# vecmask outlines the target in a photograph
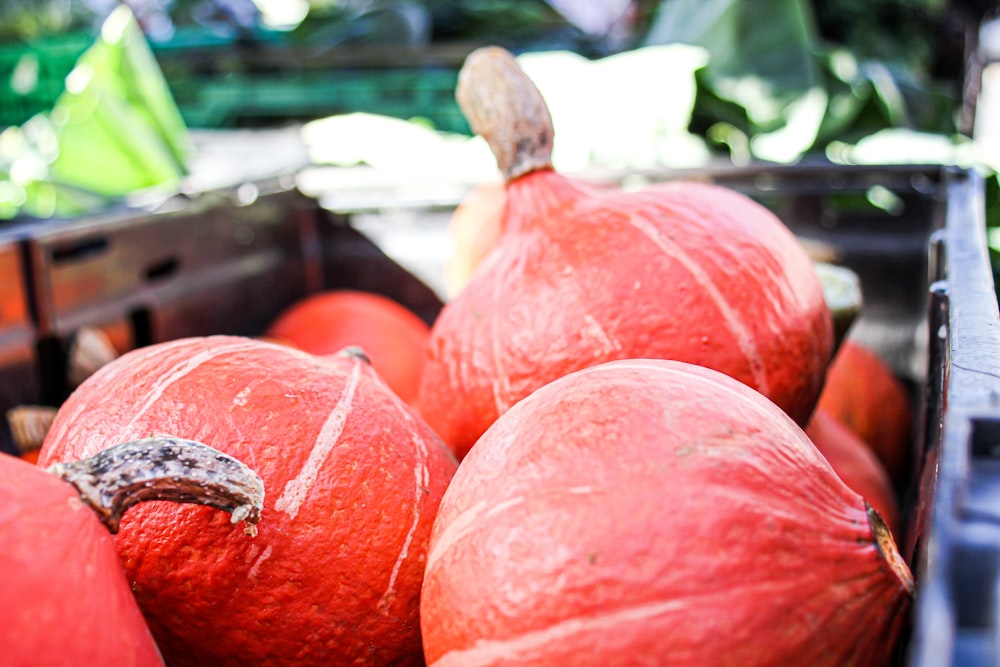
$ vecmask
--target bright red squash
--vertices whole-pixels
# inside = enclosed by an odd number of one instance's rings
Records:
[[[318,355],[330,355],[350,346],[360,347],[378,373],[400,397],[409,402],[414,399],[425,357],[430,328],[420,317],[398,302],[380,294],[346,289],[321,292],[305,297],[280,313],[266,331],[265,336],[289,343],[305,351]]]
[[[867,444],[850,429],[823,409],[816,409],[805,430],[806,433],[845,483],[869,502],[880,514],[891,529],[896,532],[900,527],[900,511],[893,484],[882,463]]]
[[[162,498],[209,503],[232,512],[245,507],[236,518],[258,520],[263,491],[259,478],[240,463],[197,443],[159,440],[129,443],[104,451],[101,456],[47,472],[15,457],[0,453],[0,587],[0,645],[5,666],[125,667],[162,666],[163,661],[124,574],[110,530],[115,530],[123,512],[140,500]]]
[[[912,411],[908,390],[891,368],[873,349],[848,337],[838,349],[828,369],[826,381],[817,406],[835,417],[854,432],[872,448],[894,482],[903,483],[909,479],[907,468],[911,462],[911,433]]]
[[[577,371],[544,386],[500,416],[463,461],[443,499],[434,525],[422,594],[421,621],[427,667],[666,665],[835,666],[884,665],[896,646],[913,594],[913,579],[879,515],[838,477],[799,427],[763,395],[716,371],[669,360],[620,360]]]
[[[805,250],[786,226],[767,209],[734,190],[703,183],[668,183],[633,192],[591,188],[553,171],[551,160],[552,123],[540,94],[508,52],[493,47],[472,52],[461,71],[457,95],[473,128],[490,143],[506,181],[507,203],[500,242],[462,290],[443,309],[434,324],[416,402],[419,411],[461,458],[494,420],[531,391],[567,373],[608,360],[639,357],[677,359],[714,368],[760,390],[804,426],[818,397],[832,350],[832,322],[820,281]]]
[[[433,431],[380,379],[365,358],[354,350],[323,358],[283,345],[239,337],[215,336],[162,343],[130,352],[98,370],[63,403],[43,446],[40,464],[77,459],[101,450],[107,442],[163,431],[202,441],[247,462],[259,473],[268,491],[258,537],[248,541],[204,508],[147,502],[125,516],[117,540],[128,580],[169,665],[421,665],[418,604],[429,532],[440,499],[457,462]]]

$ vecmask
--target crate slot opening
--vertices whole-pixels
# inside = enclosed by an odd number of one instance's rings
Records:
[[[971,420],[971,456],[976,459],[985,459],[1000,460],[1000,419],[979,417]]]
[[[110,243],[107,237],[101,236],[80,239],[75,242],[55,247],[52,251],[52,258],[53,262],[58,263],[76,261],[100,255],[106,252],[110,248]]]
[[[149,345],[153,343],[152,318],[149,308],[143,307],[131,309],[128,315],[129,320],[131,324],[133,335],[133,340],[135,347],[141,347]]]
[[[994,546],[986,542],[980,542],[981,536],[970,536],[970,540],[956,546],[952,568],[953,593],[957,617],[956,622],[957,628],[965,630],[992,630],[996,621],[997,591],[996,586],[988,585],[982,583],[995,581],[1000,571],[998,567],[998,554]]]
[[[180,266],[180,261],[175,257],[171,257],[148,266],[145,271],[145,277],[147,282],[153,282],[165,279],[178,273]]]

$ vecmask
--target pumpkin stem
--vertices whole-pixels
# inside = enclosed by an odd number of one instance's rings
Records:
[[[863,297],[860,286],[860,280],[857,274],[848,268],[823,262],[814,262],[814,266],[820,279],[822,286],[826,303],[832,315],[834,328],[834,344],[831,356],[835,353],[845,339],[850,328],[859,317],[863,304]]]
[[[82,499],[93,508],[111,533],[117,533],[121,518],[127,509],[142,501],[159,500],[207,505],[232,514],[232,523],[245,522],[244,534],[255,536],[263,505],[264,493],[263,483],[257,474],[240,461],[202,443],[170,436],[158,436],[117,445],[81,461],[52,464],[47,471],[75,486]]]
[[[71,387],[77,387],[100,368],[120,356],[106,333],[96,327],[82,327],[73,337],[69,347],[67,361],[67,379]]]
[[[370,366],[371,361],[361,346],[355,345],[350,345],[339,350],[337,354],[343,356],[362,361]]]
[[[20,405],[7,410],[6,416],[14,444],[18,452],[23,455],[40,449],[56,415],[57,409],[49,406],[33,405]]]
[[[459,73],[456,91],[456,99],[472,130],[486,140],[495,156],[506,183],[532,171],[552,168],[552,147],[554,130],[549,110],[539,90],[516,61],[511,53],[500,47],[490,46],[474,50],[467,57]]]
[[[891,570],[895,573],[906,590],[911,597],[915,594],[915,584],[911,570],[900,554],[890,530],[880,515],[874,507],[865,501],[868,519],[875,541],[875,546],[883,557]]]

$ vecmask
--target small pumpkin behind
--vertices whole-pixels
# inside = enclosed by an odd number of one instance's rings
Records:
[[[816,409],[825,411],[850,429],[869,445],[884,466],[890,477],[897,485],[905,482],[911,459],[912,406],[907,388],[890,367],[874,350],[849,336],[837,351],[827,372],[826,381]]]
[[[890,528],[895,532],[901,528],[899,506],[892,482],[882,463],[868,445],[851,430],[824,410],[817,408],[806,428],[805,432],[845,483],[869,502],[880,514]]]
[[[415,395],[424,363],[430,328],[420,317],[398,302],[380,294],[358,290],[336,289],[313,294],[294,303],[279,314],[265,331],[265,337],[292,345],[304,351],[321,356],[335,354],[347,347],[356,346],[362,349],[376,371],[404,401],[411,402]]]
[[[506,205],[506,189],[502,180],[479,182],[469,191],[455,209],[449,221],[448,231],[452,242],[452,248],[444,267],[445,286],[449,296],[457,294],[496,244],[502,231],[503,212]]]

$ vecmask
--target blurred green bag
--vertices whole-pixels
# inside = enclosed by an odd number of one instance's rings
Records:
[[[18,152],[8,156],[8,189],[21,191],[21,212],[38,217],[81,214],[139,190],[156,187],[175,188],[185,174],[190,145],[186,127],[155,58],[130,8],[121,4],[108,16],[95,43],[80,56],[51,112],[29,120],[22,128],[9,128],[5,133],[21,133]],[[16,143],[8,138],[7,145]]]

